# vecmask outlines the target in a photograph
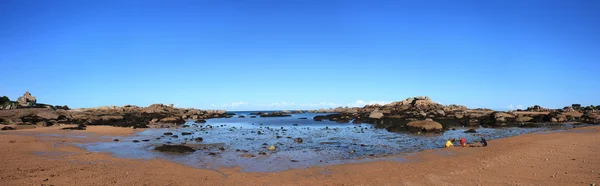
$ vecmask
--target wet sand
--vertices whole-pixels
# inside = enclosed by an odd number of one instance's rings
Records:
[[[226,168],[219,171],[198,169],[164,160],[141,160],[116,158],[104,153],[91,153],[70,144],[76,143],[111,139],[117,136],[130,135],[142,129],[106,127],[90,127],[85,131],[61,131],[56,127],[0,132],[0,185],[189,185],[434,185],[588,185],[600,182],[600,126],[571,129],[564,132],[533,134],[489,141],[489,146],[484,148],[457,148],[429,150],[405,156],[406,162],[386,161],[322,166],[271,173],[255,173],[241,172],[235,168]],[[56,136],[52,134],[66,134],[77,134],[70,137]]]

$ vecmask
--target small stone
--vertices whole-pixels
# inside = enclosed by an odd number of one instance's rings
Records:
[[[353,154],[355,153],[355,150],[349,150],[351,151],[348,153]]]
[[[294,140],[298,143],[302,143],[303,141],[303,139],[301,138],[297,138]]]
[[[297,160],[291,160],[291,162],[300,162]]]
[[[268,147],[268,150],[273,151],[277,150],[276,149],[276,146],[272,145]]]
[[[195,138],[194,141],[197,142],[202,142],[203,140],[203,138],[199,137],[197,138]]]
[[[120,139],[115,139],[112,141],[118,142],[119,140]]]
[[[209,155],[214,156],[217,154],[213,152],[210,152]]]
[[[141,141],[137,140],[133,140],[134,143],[139,143]]]
[[[224,151],[226,149],[224,147],[220,147],[219,149],[220,151]]]

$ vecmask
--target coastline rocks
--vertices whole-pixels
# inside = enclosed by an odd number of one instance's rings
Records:
[[[320,121],[324,120],[335,121],[338,123],[349,123],[353,118],[357,118],[355,116],[347,113],[342,113],[344,114],[331,114],[323,116],[324,115],[320,115],[313,117],[314,122],[315,121]]]
[[[418,121],[412,121],[407,124],[407,126],[409,129],[409,130],[417,132],[441,132],[443,131],[443,127],[440,123],[430,120],[422,120]]]
[[[167,144],[163,145],[157,147],[156,146],[154,150],[161,152],[182,153],[189,153],[197,151],[192,148],[184,145],[165,145]]]
[[[582,115],[580,120],[585,123],[592,124],[599,124],[600,122],[600,116],[599,114],[595,114],[591,112],[587,112]]]

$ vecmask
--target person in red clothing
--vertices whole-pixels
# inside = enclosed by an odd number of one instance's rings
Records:
[[[466,139],[463,137],[461,137],[460,140],[460,144],[462,147],[466,147],[467,146]]]

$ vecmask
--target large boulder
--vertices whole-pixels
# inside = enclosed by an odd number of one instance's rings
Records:
[[[492,124],[497,125],[503,125],[509,122],[515,121],[514,120],[515,116],[511,114],[503,112],[493,112],[490,117],[491,121],[492,119]]]
[[[384,116],[383,113],[376,111],[374,111],[370,113],[369,118],[374,119],[380,119]]]
[[[407,125],[408,129],[412,131],[425,132],[442,132],[443,130],[443,126],[439,123],[429,119],[425,119],[427,120],[413,121],[409,122]]]
[[[517,122],[528,122],[534,119],[534,118],[527,116],[518,116],[516,119]]]

